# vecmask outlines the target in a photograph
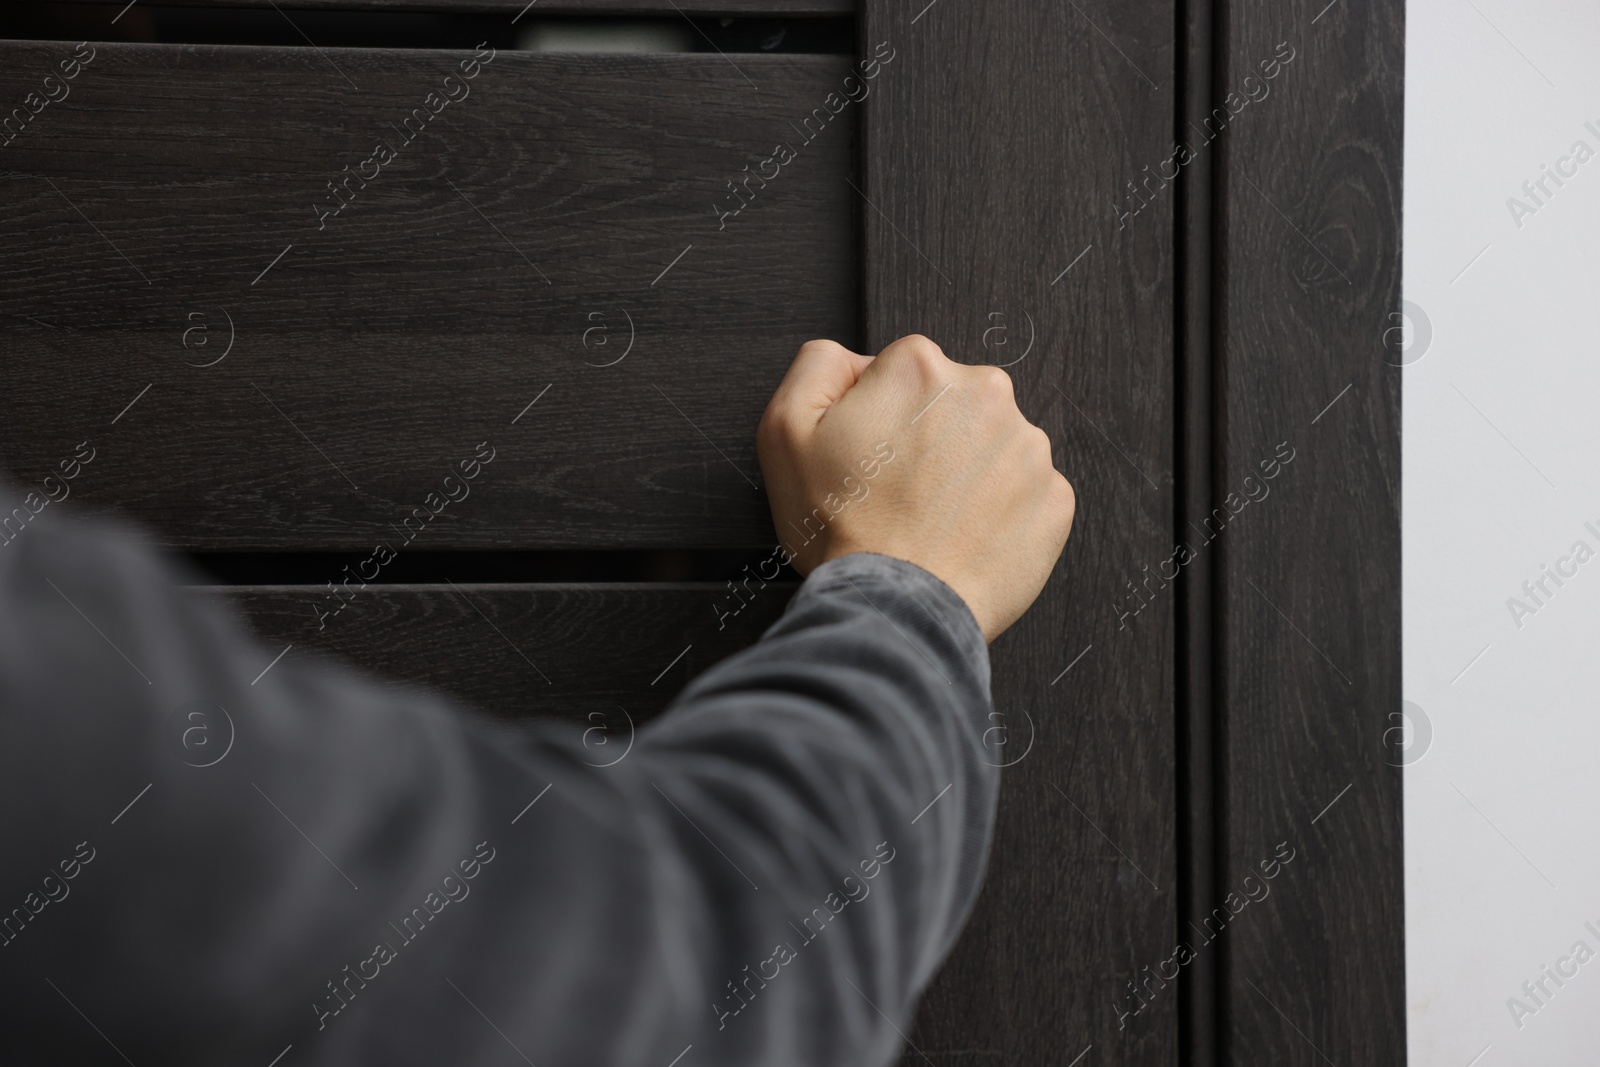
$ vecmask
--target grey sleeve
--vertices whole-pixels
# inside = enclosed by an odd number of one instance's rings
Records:
[[[177,589],[168,563],[106,528],[57,523],[44,516],[0,549],[0,809],[6,813],[0,883],[0,983],[9,1016],[0,1036],[4,1062],[338,1064],[460,1063],[561,1065],[888,1064],[896,1057],[918,996],[953,943],[980,889],[1000,778],[983,743],[990,707],[988,653],[975,619],[951,589],[911,563],[856,554],[818,568],[760,643],[704,673],[610,767],[596,767],[571,724],[499,724],[432,693],[401,691],[292,653],[278,664],[223,607]]]

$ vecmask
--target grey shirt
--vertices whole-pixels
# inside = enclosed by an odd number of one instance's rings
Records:
[[[4,820],[0,892],[0,1061],[159,1064],[444,1064],[630,1065],[887,1064],[896,1058],[920,993],[955,940],[980,888],[1000,778],[982,739],[991,709],[987,647],[965,603],[924,569],[883,556],[853,555],[819,567],[759,643],[700,675],[615,765],[598,769],[570,726],[501,724],[439,695],[382,687],[356,673],[293,656],[254,680],[271,657],[224,607],[173,586],[185,578],[123,530],[58,522],[46,513],[0,547],[0,796]]]

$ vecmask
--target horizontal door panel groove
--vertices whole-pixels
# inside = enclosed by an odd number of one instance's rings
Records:
[[[596,710],[606,716],[621,708],[637,723],[661,711],[690,678],[753,642],[776,620],[797,587],[794,583],[703,583],[362,585],[358,580],[326,586],[190,586],[191,596],[226,599],[250,622],[269,653],[287,647],[286,658],[320,657],[358,666],[396,684],[436,687],[499,718],[554,717],[582,723]]]

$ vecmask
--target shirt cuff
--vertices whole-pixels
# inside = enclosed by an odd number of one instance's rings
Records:
[[[990,689],[990,666],[988,648],[980,625],[964,600],[943,581],[917,564],[877,553],[859,552],[833,559],[814,569],[793,602],[816,596],[829,596],[841,593],[863,597],[903,633],[914,631],[936,650],[942,660],[975,682],[986,696]],[[929,632],[928,620],[936,624],[937,634]]]

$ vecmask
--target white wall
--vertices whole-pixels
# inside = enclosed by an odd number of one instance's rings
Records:
[[[1424,311],[1433,333],[1424,353],[1416,333],[1403,374],[1404,696],[1425,712],[1433,733],[1425,751],[1416,730],[1405,771],[1409,1057],[1416,1066],[1487,1067],[1600,1065],[1600,71],[1600,4],[1592,0],[1411,0],[1408,6],[1404,195],[1404,297]],[[1520,188],[1582,140],[1596,154],[1537,207]],[[1581,540],[1596,554],[1539,606],[1521,591]],[[1561,986],[1546,977],[1541,1007],[1521,991],[1581,941],[1597,955]],[[1537,210],[1516,222],[1506,202],[1514,195]],[[1514,996],[1538,1011],[1515,1022],[1507,1001]],[[1507,604],[1514,596],[1536,610],[1517,620]]]

